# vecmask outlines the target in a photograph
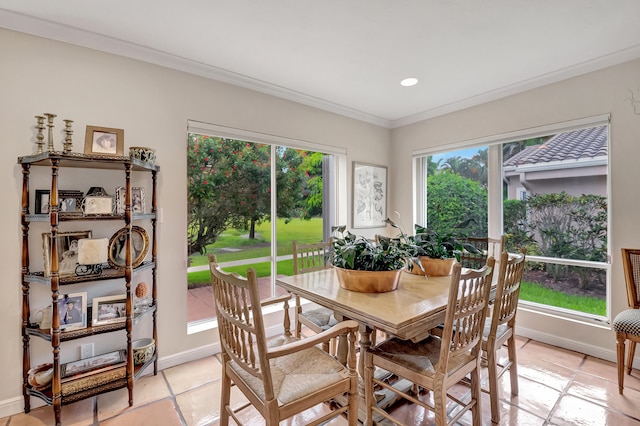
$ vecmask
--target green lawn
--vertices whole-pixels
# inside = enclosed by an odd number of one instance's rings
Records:
[[[213,244],[207,247],[207,253],[215,253],[220,263],[224,262],[259,257],[270,256],[271,229],[269,223],[264,223],[256,227],[257,239],[249,240],[246,236],[246,231],[228,230]],[[539,284],[530,282],[523,282],[521,288],[520,299],[562,308],[604,316],[606,315],[606,301],[598,298],[586,296],[569,295],[562,292],[546,288]],[[301,243],[309,243],[322,241],[322,219],[315,218],[308,221],[298,219],[294,219],[287,223],[282,219],[278,220],[278,255],[290,254],[292,249],[292,241],[296,240]],[[244,275],[248,267],[255,267],[258,277],[268,276],[271,274],[269,261],[254,264],[225,268],[225,271],[238,273]],[[189,288],[210,284],[209,270],[190,273],[188,279]],[[278,273],[289,275],[293,274],[293,265],[291,259],[278,262]],[[191,259],[191,266],[207,265],[207,256],[193,255]],[[241,249],[235,252],[225,251],[226,248]]]

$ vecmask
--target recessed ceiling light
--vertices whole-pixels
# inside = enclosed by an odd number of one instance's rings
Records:
[[[408,87],[416,85],[418,83],[418,79],[413,77],[409,77],[404,79],[400,82],[401,86]]]

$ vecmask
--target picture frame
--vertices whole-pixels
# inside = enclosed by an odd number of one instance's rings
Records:
[[[59,327],[61,331],[69,331],[87,328],[87,292],[78,292],[76,293],[72,293],[60,295],[57,300],[59,321]]]
[[[84,195],[82,191],[76,190],[58,190],[59,210],[60,214],[65,215],[83,215],[83,199]]]
[[[142,214],[146,211],[146,207],[145,192],[143,187],[131,187],[131,209],[132,213],[138,213]],[[116,214],[124,214],[126,205],[126,188],[121,186],[116,188],[115,194],[116,200]]]
[[[127,299],[126,294],[121,294],[117,295],[100,297],[94,297],[92,304],[92,325],[95,326],[122,322],[126,321],[126,305]]]
[[[48,214],[49,210],[50,190],[36,190],[35,193],[34,214]]]
[[[126,258],[127,228],[121,228],[110,238],[108,252],[108,262],[114,269],[124,269],[126,265]],[[131,226],[132,244],[132,268],[136,268],[143,262],[149,250],[150,240],[149,236],[145,229],[139,226]]]
[[[384,227],[387,216],[387,167],[383,166],[358,162],[353,161],[352,184],[352,228],[367,228]]]
[[[75,269],[78,265],[78,240],[92,237],[92,231],[86,231],[62,232],[57,233],[56,240],[57,244],[58,266],[59,277],[68,276],[75,276]],[[44,269],[44,277],[51,277],[51,233],[42,233],[43,243]]]
[[[92,126],[87,125],[86,128],[84,153],[87,154],[102,156],[123,156],[124,152],[124,130],[120,129],[104,127]]]
[[[110,366],[115,366],[126,362],[126,350],[123,349],[82,359],[61,364],[60,371],[61,379],[66,379],[72,377],[80,377],[87,373],[96,372]]]

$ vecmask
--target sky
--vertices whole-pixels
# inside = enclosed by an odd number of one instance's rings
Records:
[[[437,154],[433,155],[432,159],[435,163],[440,159],[445,159],[449,158],[453,156],[459,156],[465,158],[471,158],[481,149],[487,147],[475,147],[456,151],[449,151],[445,153],[441,154]]]

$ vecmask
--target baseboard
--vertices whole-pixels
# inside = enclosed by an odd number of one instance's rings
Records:
[[[612,349],[607,349],[597,346],[591,345],[583,341],[577,341],[559,337],[555,335],[541,332],[523,327],[518,324],[516,331],[517,335],[529,338],[539,342],[548,344],[570,350],[582,353],[598,358],[613,362],[616,362],[615,342],[612,343]],[[638,359],[633,363],[637,365]]]

